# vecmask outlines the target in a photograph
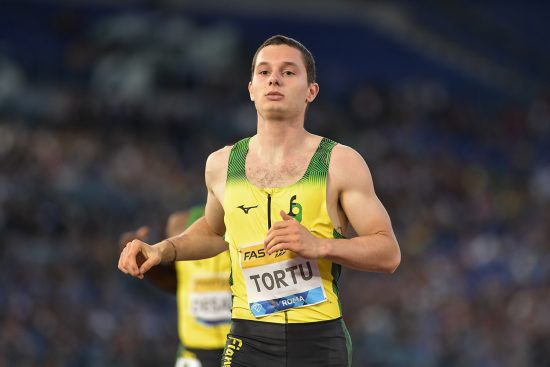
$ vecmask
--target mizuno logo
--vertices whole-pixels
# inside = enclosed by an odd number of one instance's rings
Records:
[[[236,208],[238,208],[242,209],[245,214],[248,214],[249,210],[255,208],[259,207],[257,206],[259,205],[247,207],[243,206],[245,205],[241,205]]]

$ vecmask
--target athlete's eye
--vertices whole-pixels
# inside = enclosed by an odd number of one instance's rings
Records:
[[[289,70],[286,71],[285,72],[284,70],[283,75],[288,76],[296,75],[295,74],[295,73]]]
[[[261,70],[257,73],[260,75],[269,75],[269,72],[266,70]]]

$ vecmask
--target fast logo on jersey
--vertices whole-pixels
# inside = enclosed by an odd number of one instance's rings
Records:
[[[241,266],[245,280],[248,297],[249,308],[255,317],[261,317],[291,308],[310,306],[325,301],[326,299],[318,266],[316,261],[302,258],[291,251],[281,250],[268,255],[264,248],[263,241],[243,246],[239,249]]]

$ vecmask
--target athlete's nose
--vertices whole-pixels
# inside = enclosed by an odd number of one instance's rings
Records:
[[[279,85],[279,81],[275,73],[272,73],[269,78],[269,85]]]

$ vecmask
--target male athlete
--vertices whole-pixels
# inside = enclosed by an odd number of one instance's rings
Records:
[[[202,260],[188,261],[178,261],[151,269],[146,276],[149,281],[158,288],[177,295],[178,313],[178,331],[180,342],[175,367],[219,367],[227,335],[229,331],[231,311],[231,295],[228,281],[230,270],[230,262],[228,250],[214,257]],[[193,222],[204,215],[204,206],[195,206],[188,210],[173,213],[169,217],[166,228],[166,234],[170,237],[178,235]],[[144,240],[147,236],[149,231],[147,227],[142,227],[136,231],[123,234],[120,241],[123,246],[134,239]]]
[[[358,270],[393,273],[400,263],[400,251],[387,212],[375,193],[371,175],[365,161],[355,150],[306,131],[304,125],[305,112],[319,92],[319,86],[315,81],[315,63],[311,54],[299,41],[283,36],[272,36],[260,46],[253,58],[251,79],[248,85],[249,94],[257,109],[257,134],[211,154],[206,162],[205,177],[208,194],[205,215],[182,234],[162,241],[152,246],[137,240],[129,243],[121,255],[119,265],[121,271],[140,278],[153,266],[163,262],[196,259],[213,256],[229,248],[231,258],[232,324],[226,343],[222,366],[351,366],[351,343],[342,318],[337,285],[341,265]],[[349,224],[355,229],[357,236],[349,239],[344,238]],[[147,259],[139,268],[135,260],[140,252]]]

